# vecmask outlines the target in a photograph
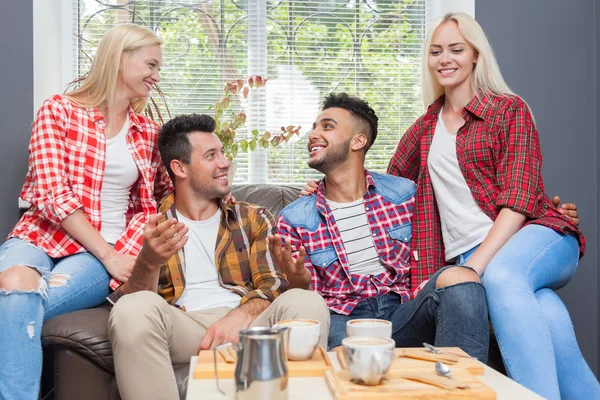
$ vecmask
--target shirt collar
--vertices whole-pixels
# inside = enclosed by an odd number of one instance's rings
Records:
[[[488,109],[491,105],[491,97],[494,95],[489,92],[480,91],[471,99],[463,109],[462,113],[464,118],[466,113],[470,113],[480,119],[485,119]],[[436,120],[445,102],[445,95],[442,95],[430,105],[427,110],[424,117],[425,120]]]
[[[326,179],[324,178],[319,185],[316,192],[316,197],[317,209],[324,213],[327,209],[327,200],[325,194],[325,189]],[[366,182],[366,190],[365,194],[373,192],[376,188],[376,184],[371,174],[368,170],[364,169],[365,178]]]
[[[142,131],[141,127],[143,121],[141,120],[143,117],[135,112],[131,106],[129,106],[128,110],[130,125],[130,129],[132,128],[138,131]],[[93,106],[88,106],[90,107],[85,107],[89,116],[92,121],[96,124],[100,121],[104,121],[104,117],[100,111],[99,107]]]
[[[159,203],[158,212],[162,214],[168,213],[177,219],[177,215],[175,205],[175,191],[173,191],[163,198]],[[218,202],[220,207],[223,212],[223,215],[228,216],[225,220],[229,227],[229,222],[235,220],[236,216],[234,208],[233,210],[234,205],[231,203],[224,204],[220,199]]]

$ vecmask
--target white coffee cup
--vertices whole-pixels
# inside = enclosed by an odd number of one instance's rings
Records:
[[[345,352],[348,365],[348,369],[352,378],[353,382],[365,385],[378,385],[390,369],[394,356],[395,341],[389,338],[352,336],[342,340],[342,345]]]
[[[371,337],[391,338],[392,334],[392,324],[390,321],[378,319],[355,319],[347,321],[346,326],[346,332],[348,337],[358,336]]]
[[[313,355],[319,343],[321,331],[321,325],[319,321],[307,319],[291,319],[277,322],[276,326],[282,326],[290,328],[287,344],[287,356],[289,360],[296,361],[301,361],[310,359]]]

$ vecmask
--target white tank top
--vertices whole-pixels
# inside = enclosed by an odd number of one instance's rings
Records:
[[[103,183],[101,193],[101,215],[102,225],[100,235],[109,243],[114,244],[126,228],[126,214],[129,202],[131,188],[140,176],[139,171],[127,146],[126,137],[130,126],[129,115],[126,120],[120,132],[113,138],[106,140],[106,159]]]
[[[444,125],[441,111],[440,111],[427,162],[437,205],[440,216],[446,260],[450,260],[482,242],[492,228],[493,222],[478,206],[463,176],[458,163],[456,152],[456,135],[449,133]]]

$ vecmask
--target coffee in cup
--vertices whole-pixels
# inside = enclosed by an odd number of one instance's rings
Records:
[[[310,359],[318,346],[321,332],[321,325],[319,321],[306,319],[281,320],[274,326],[282,326],[290,328],[289,335],[287,341],[287,356],[289,360],[296,361],[302,361]]]
[[[391,338],[392,334],[392,324],[390,321],[378,319],[355,319],[346,322],[346,332],[348,337],[358,336],[369,337]]]
[[[342,343],[346,356],[349,372],[353,382],[365,385],[378,385],[390,369],[394,356],[395,341],[390,338],[366,337],[354,336],[343,339]]]

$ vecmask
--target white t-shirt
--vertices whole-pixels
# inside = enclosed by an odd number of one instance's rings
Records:
[[[333,214],[348,256],[350,272],[353,274],[368,275],[376,275],[386,272],[386,268],[380,259],[375,246],[367,219],[363,198],[353,202],[347,203],[339,203],[327,200]]]
[[[241,299],[240,295],[221,286],[215,262],[215,252],[220,220],[222,212],[220,207],[217,212],[207,220],[199,221],[190,220],[177,212],[177,219],[189,227],[188,240],[184,247],[185,267],[184,273],[186,282],[185,288],[175,304],[185,306],[187,311],[203,310],[218,307],[225,307],[234,308],[238,306]]]
[[[139,178],[140,174],[133,158],[127,146],[126,137],[130,126],[129,115],[126,120],[120,132],[115,137],[106,140],[106,155],[104,176],[101,193],[101,217],[102,223],[100,235],[109,243],[115,243],[126,228],[126,213],[128,208],[131,188]]]
[[[449,133],[444,124],[441,111],[440,111],[427,162],[428,167],[440,216],[446,260],[452,259],[479,244],[484,240],[492,227],[493,222],[480,208],[473,197],[459,166],[456,153],[456,135]]]

